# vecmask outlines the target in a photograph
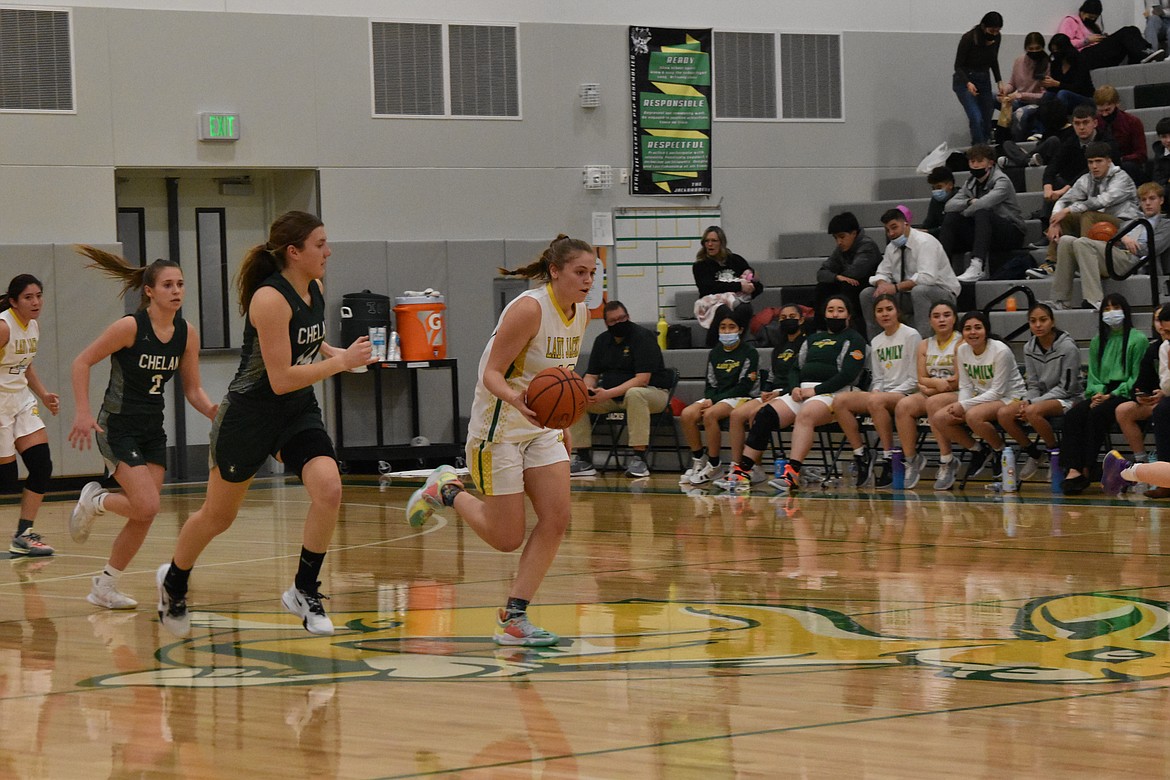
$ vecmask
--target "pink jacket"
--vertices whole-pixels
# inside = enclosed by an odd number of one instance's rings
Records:
[[[1035,66],[1031,59],[1025,54],[1018,57],[1014,62],[1012,68],[1010,82],[1012,90],[1020,93],[1020,99],[1023,103],[1032,104],[1039,103],[1045,92],[1045,88],[1034,76]]]
[[[1076,49],[1080,50],[1090,45],[1089,37],[1096,34],[1086,26],[1078,14],[1063,17],[1056,33],[1062,33],[1068,36]]]

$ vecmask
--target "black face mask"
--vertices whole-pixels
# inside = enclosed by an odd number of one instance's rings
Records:
[[[842,332],[847,326],[848,318],[839,318],[825,317],[825,321],[826,327],[829,332],[834,334]]]
[[[1109,114],[1102,117],[1107,124],[1112,124],[1117,117],[1117,110],[1115,110]]]
[[[1026,56],[1034,62],[1040,63],[1046,61],[1049,57],[1042,51],[1037,51],[1033,52],[1026,52]]]
[[[629,336],[632,330],[633,325],[632,321],[627,320],[615,323],[608,328],[609,333],[616,338],[625,338]]]
[[[986,180],[990,173],[991,169],[990,167],[985,169],[979,170],[972,169],[971,174],[977,181],[982,182]]]
[[[779,327],[782,334],[787,335],[791,335],[796,333],[799,331],[801,323],[795,319],[783,319],[779,321]]]

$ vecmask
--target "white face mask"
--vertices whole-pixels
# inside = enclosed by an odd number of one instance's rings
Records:
[[[1124,323],[1124,311],[1117,309],[1102,312],[1102,321],[1111,328],[1118,328]]]

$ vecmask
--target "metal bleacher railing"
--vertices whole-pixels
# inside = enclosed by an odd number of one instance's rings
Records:
[[[1150,281],[1151,297],[1150,306],[1157,307],[1161,299],[1158,276],[1158,257],[1153,227],[1147,219],[1140,218],[1127,224],[1106,242],[1105,255],[1106,268],[1110,278],[1119,281],[1129,278],[1143,268],[1147,268]],[[1136,264],[1125,273],[1119,274],[1116,270],[1113,257],[1113,250],[1123,237],[1135,230],[1140,226],[1145,228],[1147,239],[1147,252],[1145,257],[1140,259]]]

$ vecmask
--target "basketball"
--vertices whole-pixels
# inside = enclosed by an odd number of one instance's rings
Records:
[[[1111,223],[1106,221],[1101,221],[1093,224],[1089,229],[1087,233],[1087,237],[1094,240],[1107,241],[1115,235],[1118,231],[1117,227]]]
[[[583,379],[567,367],[552,367],[539,372],[530,382],[525,398],[525,404],[535,413],[538,420],[543,427],[555,429],[569,428],[583,413],[588,403],[588,393]]]

